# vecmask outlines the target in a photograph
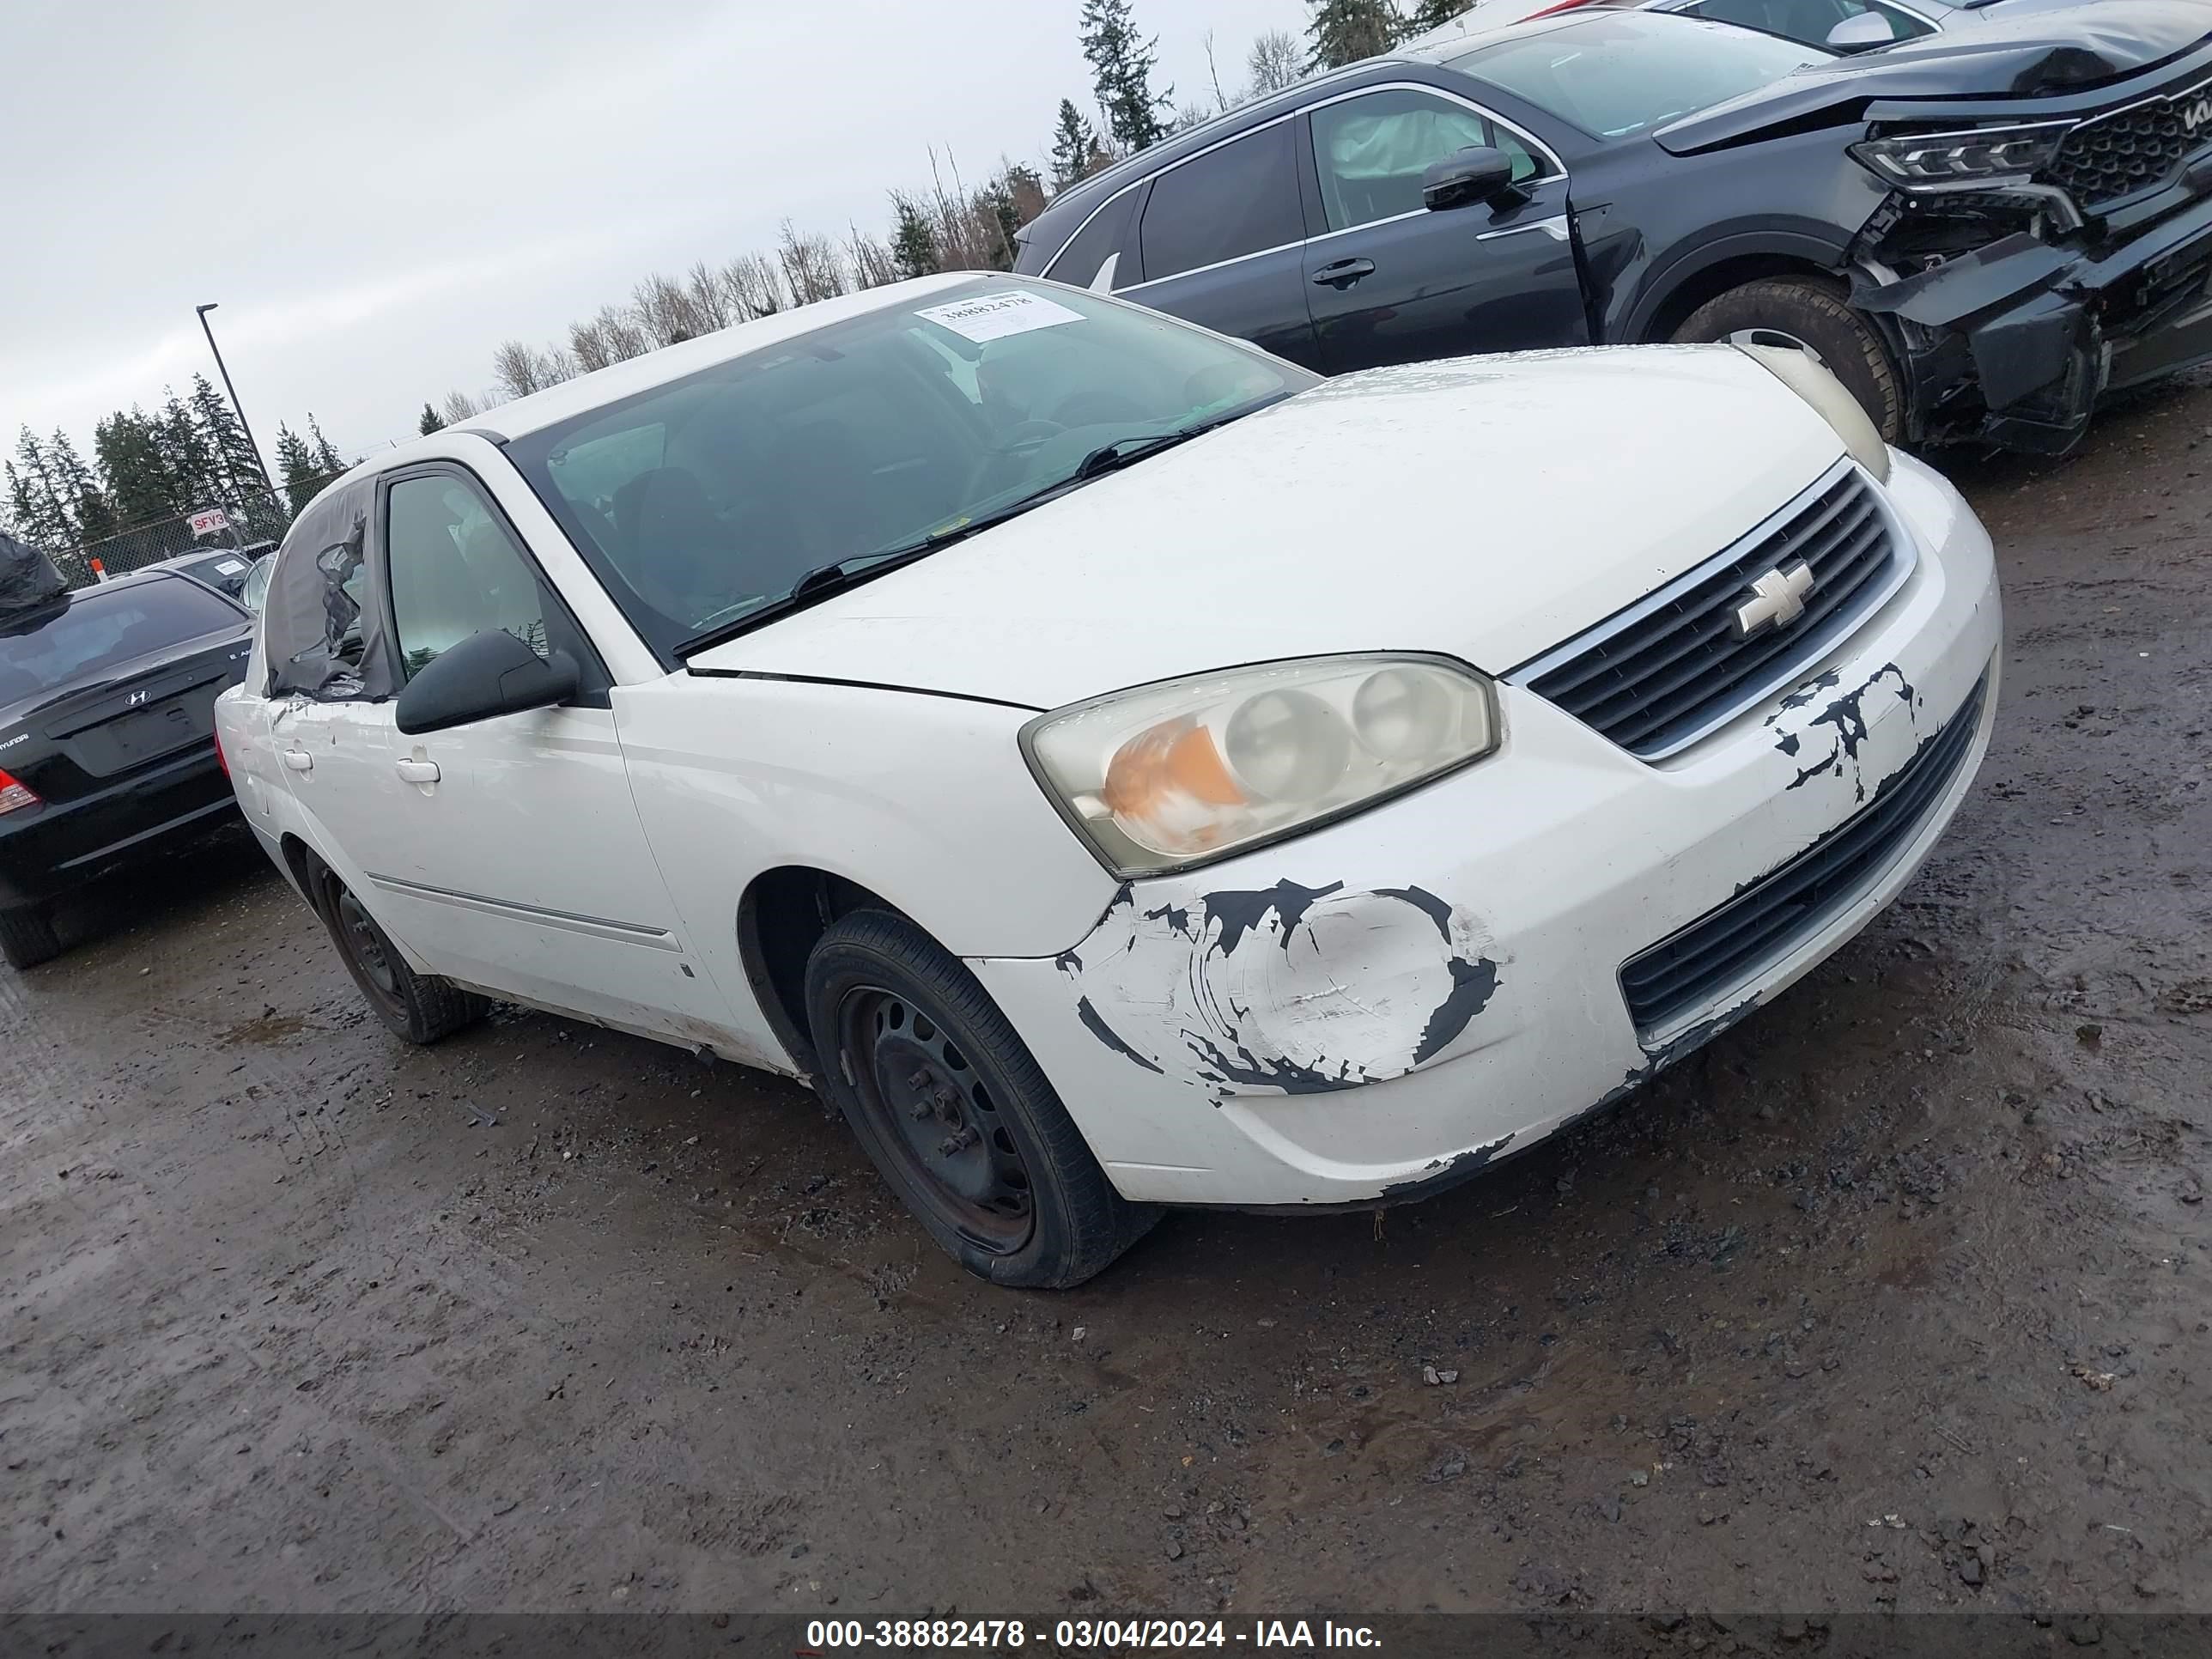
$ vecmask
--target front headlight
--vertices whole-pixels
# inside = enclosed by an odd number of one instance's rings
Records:
[[[1842,440],[1850,455],[1880,482],[1887,482],[1890,472],[1890,453],[1875,424],[1856,397],[1808,350],[1794,347],[1741,343],[1738,348],[1757,361],[1826,418]]]
[[[1869,140],[1850,146],[1850,154],[1887,183],[1909,191],[1927,191],[2024,179],[2051,161],[2073,123],[2063,121],[1936,133],[1896,136]]]
[[[1162,873],[1280,838],[1368,805],[1493,752],[1500,738],[1496,698],[1489,678],[1450,659],[1396,654],[1340,656],[1256,665],[1150,684],[1069,706],[1031,720],[1019,733],[1024,757],[1056,806],[1110,869],[1125,878]]]

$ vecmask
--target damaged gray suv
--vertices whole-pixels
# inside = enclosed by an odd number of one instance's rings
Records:
[[[2100,395],[2212,357],[2212,9],[2196,0],[2100,0],[2097,4],[2030,12],[1850,57],[1694,15],[1600,5],[1402,49],[1233,111],[1064,192],[1023,232],[1017,270],[1114,292],[1254,342],[1327,374],[1482,352],[1594,343],[1729,341],[1807,349],[1850,387],[1891,443],[1980,441],[2055,453],[2078,441]]]

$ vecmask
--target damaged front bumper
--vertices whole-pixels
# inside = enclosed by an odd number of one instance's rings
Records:
[[[1915,423],[1917,434],[1936,440],[1976,438],[2033,453],[2062,453],[2079,440],[2100,396],[2212,358],[2212,198],[2207,198],[2124,240],[2056,245],[2021,232],[1912,276],[1884,283],[1863,274],[1853,287],[1852,303],[1863,312],[1890,320],[1915,390]]]
[[[1642,763],[1522,687],[1502,687],[1506,743],[1494,758],[1341,823],[1198,871],[1126,884],[1091,933],[1055,958],[972,957],[969,964],[1026,1042],[1120,1191],[1133,1200],[1258,1207],[1364,1205],[1417,1196],[1471,1174],[1626,1092],[1820,963],[1887,904],[1928,854],[1972,782],[1994,716],[2000,607],[1988,537],[1953,489],[1924,466],[1899,457],[1889,495],[1920,545],[1912,576],[1797,687],[1661,763]],[[1901,833],[1812,920],[1727,979],[1638,1023],[1621,971],[1823,844],[1879,801],[1962,711],[1966,734]]]

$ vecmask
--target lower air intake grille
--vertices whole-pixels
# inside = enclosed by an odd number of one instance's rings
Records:
[[[1905,767],[1884,783],[1873,800],[1810,848],[1787,861],[1721,906],[1623,964],[1619,976],[1631,1016],[1640,1035],[1657,1030],[1686,1013],[1707,1006],[1727,988],[1786,955],[1858,897],[1923,825],[1951,783],[1972,748],[1987,690],[1986,678],[1950,720]]]

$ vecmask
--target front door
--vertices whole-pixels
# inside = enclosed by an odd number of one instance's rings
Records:
[[[501,628],[544,652],[562,649],[578,660],[584,686],[573,704],[495,717],[437,732],[410,736],[397,730],[394,702],[336,703],[301,714],[296,734],[311,765],[295,774],[300,795],[321,794],[340,811],[324,819],[365,885],[359,894],[380,922],[441,974],[516,998],[690,1042],[712,1042],[730,1026],[728,1007],[692,954],[636,815],[603,672],[589,644],[478,481],[459,466],[440,464],[386,477],[379,490],[377,552],[384,561],[395,653],[407,678],[475,632]]]
[[[1565,178],[1559,164],[1530,141],[1474,106],[1432,88],[1398,86],[1358,94],[1313,108],[1308,117],[1322,217],[1303,252],[1306,291],[1322,371],[1331,374],[1486,352],[1589,343]],[[1422,176],[1429,166],[1472,145],[1498,148],[1513,160],[1515,185],[1523,198],[1498,209],[1480,203],[1437,212],[1423,207]]]

